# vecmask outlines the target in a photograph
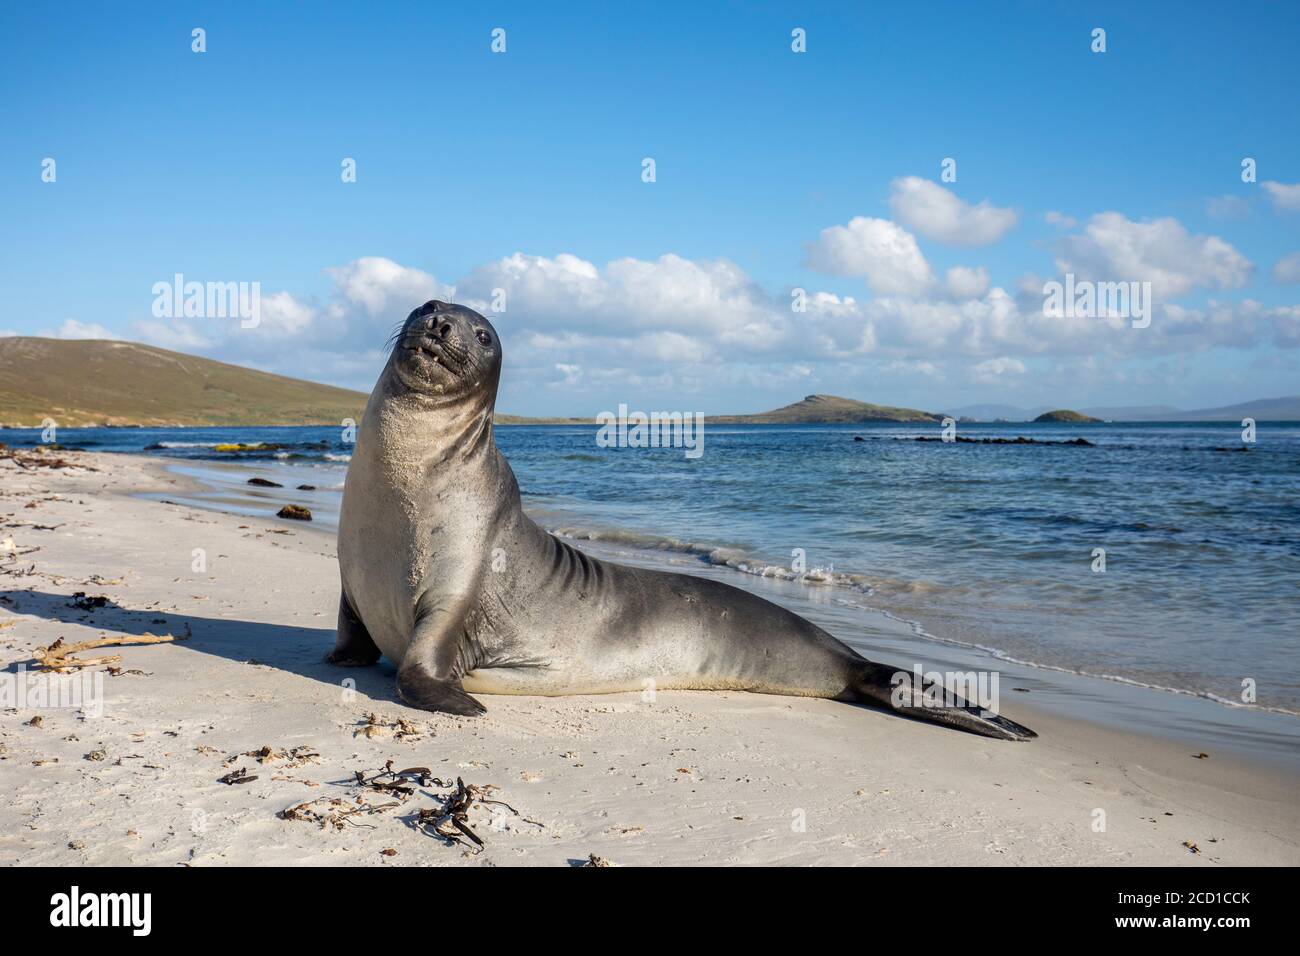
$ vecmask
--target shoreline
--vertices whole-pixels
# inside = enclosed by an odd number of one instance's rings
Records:
[[[787,606],[829,630],[869,658],[933,660],[944,670],[1000,670],[1026,696],[1017,702],[1034,709],[1132,733],[1139,726],[1144,734],[1184,743],[1190,747],[1229,747],[1246,758],[1300,772],[1300,720],[1291,710],[1266,706],[1242,706],[1207,692],[1157,685],[1119,676],[1092,673],[1024,659],[981,644],[933,634],[923,622],[899,614],[873,601],[873,595],[839,581],[807,582],[787,576],[760,573],[729,560],[712,560],[700,548],[649,547],[640,542],[656,538],[614,528],[574,535],[569,527],[552,528],[556,514],[539,510],[525,497],[525,510],[554,533],[605,560],[716,578]],[[331,536],[337,519],[337,502],[326,495],[337,488],[323,486],[315,494],[296,493],[281,469],[304,474],[312,467],[282,462],[177,461],[172,459],[138,456],[164,478],[179,478],[186,492],[179,496],[181,503],[220,513],[256,516],[259,505],[273,512],[284,502],[308,505],[326,520],[303,528]],[[289,482],[282,489],[249,489],[243,483],[249,475],[279,478]],[[846,609],[842,614],[827,614],[826,602],[836,602]]]
[[[103,718],[47,708],[41,727],[28,726],[30,710],[0,712],[0,755],[9,771],[0,787],[0,862],[174,864],[274,863],[576,865],[594,853],[616,864],[1296,864],[1300,859],[1294,772],[1208,747],[1209,759],[1197,759],[1186,745],[1057,715],[1016,693],[1006,709],[1041,734],[1030,744],[990,741],[846,704],[729,692],[662,692],[649,704],[637,694],[556,698],[483,696],[489,714],[473,720],[417,712],[396,701],[390,664],[341,672],[320,661],[331,643],[338,575],[329,534],[284,520],[248,518],[139,498],[185,491],[166,460],[72,452],[65,456],[100,470],[21,470],[0,461],[0,506],[6,529],[34,573],[0,576],[0,648],[7,674],[57,637],[73,642],[111,633],[190,633],[176,644],[113,648],[126,672],[106,678]],[[521,818],[476,807],[469,818],[487,844],[483,852],[445,844],[412,826],[413,813],[435,798],[425,787],[399,806],[337,831],[275,815],[317,797],[352,798],[348,783],[355,770],[375,771],[389,759],[474,785],[493,785]],[[68,604],[74,590],[107,597],[107,606],[86,611]],[[221,784],[218,778],[241,766],[260,779],[243,786]],[[309,746],[317,756],[296,764],[292,748]],[[192,571],[195,548],[207,555],[204,572]]]

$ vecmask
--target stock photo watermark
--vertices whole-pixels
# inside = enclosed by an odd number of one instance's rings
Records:
[[[152,894],[147,892],[115,893],[82,893],[78,885],[73,885],[67,893],[55,893],[50,900],[51,910],[49,921],[51,926],[61,928],[92,927],[129,927],[135,937],[150,936],[151,924]]]
[[[627,404],[619,404],[617,413],[602,410],[596,417],[596,423],[601,426],[596,435],[596,446],[603,448],[685,448],[685,457],[692,460],[700,458],[704,452],[704,414],[699,412],[653,412],[629,411]]]
[[[898,671],[891,676],[891,702],[895,708],[949,709],[972,705],[979,707],[982,718],[998,716],[1000,675],[995,671],[977,671],[951,672],[923,671],[921,664],[915,664],[912,672]]]
[[[1151,323],[1152,294],[1150,281],[1095,282],[1088,280],[1076,280],[1074,273],[1066,273],[1064,283],[1052,280],[1045,283],[1042,290],[1044,296],[1043,315],[1048,318],[1114,318],[1131,319],[1132,329],[1146,329]]]
[[[151,286],[153,296],[152,315],[158,318],[239,319],[241,328],[248,329],[256,328],[261,322],[261,286],[259,281],[202,282],[185,280],[183,274],[176,273],[171,282],[160,281]]]
[[[19,664],[13,672],[0,673],[0,710],[13,709],[21,713],[63,709],[68,710],[79,710],[88,718],[96,719],[104,715],[104,671],[58,674],[45,671],[28,671],[24,664]]]

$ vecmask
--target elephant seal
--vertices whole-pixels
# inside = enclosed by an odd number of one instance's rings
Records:
[[[649,679],[660,689],[725,689],[825,698],[874,706],[991,737],[1022,740],[1036,735],[1025,727],[958,699],[943,706],[906,672],[864,659],[830,634],[782,607],[720,582],[683,574],[637,569],[600,561],[549,534],[524,514],[515,475],[493,441],[493,414],[502,361],[502,344],[489,320],[465,307],[432,300],[413,311],[397,333],[391,355],[369,399],[348,471],[340,517],[338,553],[342,582],[336,646],[326,659],[340,665],[373,665],[383,654],[397,666],[397,691],[403,702],[428,710],[475,716],[485,709],[470,693],[546,695],[589,694],[641,690]]]

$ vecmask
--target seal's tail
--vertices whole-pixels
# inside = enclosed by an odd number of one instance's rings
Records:
[[[891,710],[901,716],[945,725],[956,729],[997,739],[1022,741],[1034,738],[1038,735],[1029,728],[970,703],[958,696],[944,693],[942,688],[926,681],[915,687],[913,675],[909,672],[864,660],[850,688],[850,696],[854,701]]]

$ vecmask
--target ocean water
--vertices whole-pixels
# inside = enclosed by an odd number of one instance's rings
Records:
[[[1245,453],[1238,425],[1173,423],[1066,426],[1043,424],[962,424],[962,437],[1063,441],[1085,436],[1093,445],[918,443],[917,436],[937,437],[937,426],[707,426],[703,457],[688,460],[683,449],[598,448],[595,426],[502,426],[496,440],[517,474],[527,508],[545,527],[593,547],[620,549],[637,560],[725,576],[753,575],[781,583],[781,594],[818,601],[841,622],[884,612],[917,640],[961,650],[964,656],[1138,685],[1285,716],[1300,713],[1300,424],[1263,424]],[[350,449],[338,428],[117,429],[61,429],[57,439],[67,447],[165,456],[208,489],[194,503],[268,517],[289,500],[312,508],[320,525],[334,525]],[[0,442],[27,446],[40,441],[36,431],[0,430]],[[280,482],[284,489],[251,488],[245,481],[256,474]],[[218,450],[223,443],[258,447]]]

